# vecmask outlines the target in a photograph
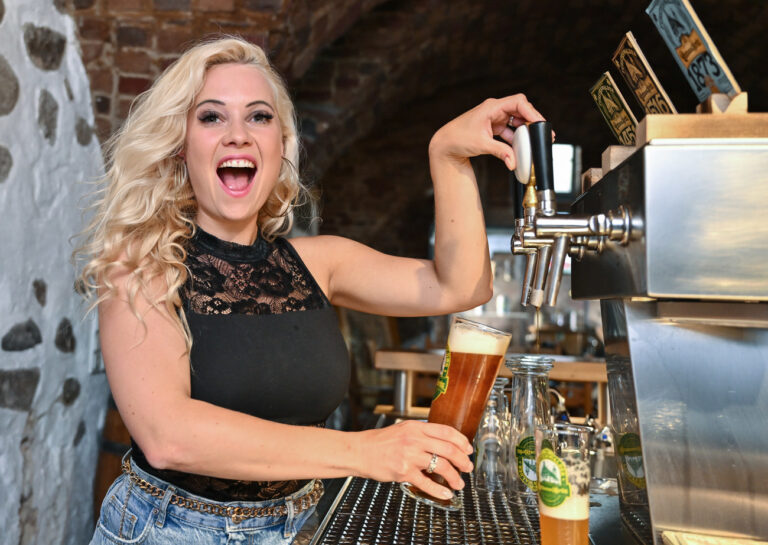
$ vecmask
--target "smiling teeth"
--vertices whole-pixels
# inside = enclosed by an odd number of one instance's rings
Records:
[[[224,162],[220,164],[218,168],[224,168],[228,167],[233,168],[255,168],[255,164],[251,161],[246,159],[231,159]]]

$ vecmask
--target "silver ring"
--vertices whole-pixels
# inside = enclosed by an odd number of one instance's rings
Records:
[[[426,473],[431,474],[433,473],[436,467],[438,459],[438,455],[435,453],[433,453],[429,464],[427,468],[426,469]]]

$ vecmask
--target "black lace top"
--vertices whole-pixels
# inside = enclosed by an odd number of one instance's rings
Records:
[[[290,243],[280,237],[269,243],[260,236],[251,247],[221,240],[199,229],[188,245],[187,265],[191,275],[181,294],[193,341],[191,353],[191,393],[193,398],[269,420],[294,425],[321,425],[342,400],[347,390],[350,372],[348,354],[337,324],[335,311]],[[218,501],[259,501],[283,496],[299,490],[307,481],[252,482],[221,479],[169,470],[158,470],[149,465],[138,446],[134,443],[133,457],[143,469],[190,492]]]

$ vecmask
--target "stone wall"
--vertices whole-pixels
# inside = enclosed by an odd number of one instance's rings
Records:
[[[106,409],[107,384],[98,363],[95,317],[84,318],[79,296],[73,291],[74,273],[68,259],[73,248],[69,238],[81,228],[79,201],[87,188],[82,182],[104,173],[100,149],[92,129],[94,121],[88,79],[81,60],[73,20],[56,9],[50,0],[0,0],[0,233],[0,261],[0,337],[0,530],[0,542],[11,544],[85,544],[93,530],[92,507],[94,469],[98,453],[101,423]]]

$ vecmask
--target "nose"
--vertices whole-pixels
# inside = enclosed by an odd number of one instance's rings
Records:
[[[230,123],[225,139],[225,144],[240,147],[250,143],[250,135],[243,122],[238,121],[234,121]]]

